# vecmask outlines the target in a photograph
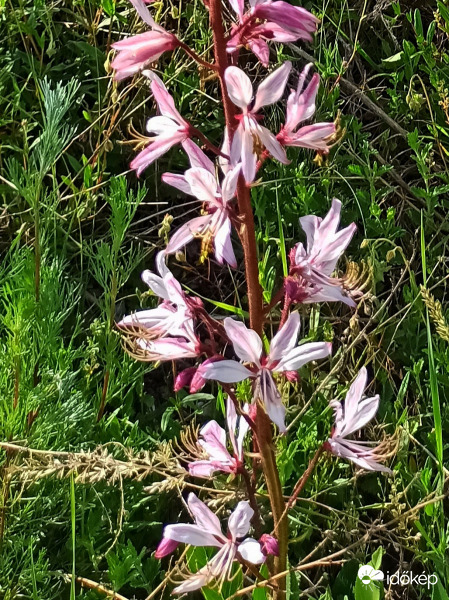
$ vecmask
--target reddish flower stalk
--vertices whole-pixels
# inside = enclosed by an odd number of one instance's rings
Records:
[[[218,69],[217,65],[210,63],[202,58],[192,49],[188,45],[181,41],[182,40],[177,39],[179,47],[181,47],[186,53],[188,55],[196,61],[200,65],[210,70],[216,71]]]
[[[279,549],[279,556],[275,557],[274,574],[284,572],[287,564],[288,523],[279,475],[273,448],[271,424],[269,418],[263,409],[258,409],[256,421],[257,438],[269,495],[275,526],[278,533]],[[239,212],[242,222],[240,236],[244,251],[244,257],[251,328],[262,337],[264,317],[262,289],[259,282],[259,270],[254,218],[251,203],[250,191],[241,174],[237,190],[237,197]],[[224,79],[224,73],[229,64],[229,57],[226,51],[226,44],[222,16],[221,0],[210,0],[209,4],[210,18],[210,25],[213,33],[215,62],[218,67],[226,126],[231,138],[238,123],[235,117],[235,107],[228,95]],[[286,577],[279,579],[279,587],[274,593],[274,600],[284,600],[286,590]]]

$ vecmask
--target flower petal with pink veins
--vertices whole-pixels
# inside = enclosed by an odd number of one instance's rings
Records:
[[[187,154],[189,158],[190,163],[192,167],[200,167],[208,171],[213,174],[215,173],[215,169],[214,164],[200,148],[192,140],[188,139],[183,143],[183,148]]]
[[[191,188],[193,194],[199,201],[215,204],[217,200],[216,193],[217,195],[217,183],[215,175],[204,169],[198,167],[194,167],[189,169],[185,172],[185,176]]]
[[[282,399],[270,371],[267,369],[263,369],[260,374],[260,385],[261,397],[267,414],[272,422],[276,424],[282,434],[286,431],[285,420],[286,409],[282,402]]]
[[[195,546],[220,547],[226,542],[217,540],[217,539],[211,530],[209,533],[206,529],[194,524],[175,524],[171,525],[167,525],[164,530],[164,537],[180,543],[189,544]]]
[[[170,239],[165,251],[168,254],[172,254],[177,252],[184,247],[194,239],[206,228],[211,219],[210,214],[192,219],[180,227],[173,235]]]
[[[289,164],[290,162],[286,155],[285,151],[282,145],[274,135],[266,128],[262,126],[258,125],[257,128],[257,132],[263,144],[273,158],[284,164]]]
[[[192,193],[190,185],[187,181],[184,175],[169,173],[164,173],[161,177],[162,181],[167,184],[187,194],[192,195]]]
[[[335,127],[334,123],[316,123],[314,124],[305,126],[300,128],[297,132],[292,134],[287,137],[284,143],[289,146],[296,147],[301,147],[320,151],[325,154],[329,153],[328,138],[335,133]]]
[[[159,323],[164,320],[172,318],[175,316],[175,311],[161,305],[153,309],[142,310],[124,317],[117,325],[120,328],[125,328],[129,327],[134,328],[139,328],[150,329],[154,327]]]
[[[300,317],[298,312],[294,310],[289,316],[287,320],[271,341],[269,355],[269,363],[281,360],[284,355],[288,353],[296,347],[300,324]]]
[[[244,8],[244,0],[229,0],[229,2],[231,6],[234,11],[239,17],[243,16]]]
[[[255,98],[255,103],[252,112],[256,113],[264,106],[276,103],[282,96],[289,76],[291,71],[292,65],[291,61],[286,61],[282,66],[277,69],[266,78],[262,82],[259,86]]]
[[[246,325],[241,321],[237,321],[232,318],[228,317],[224,319],[224,326],[227,334],[232,343],[236,353],[242,361],[252,363],[260,367],[260,360],[262,353],[262,341],[256,332],[246,327]]]
[[[184,120],[175,106],[174,101],[161,79],[152,71],[145,71],[142,73],[151,80],[150,86],[154,97],[158,105],[158,107],[162,115],[173,119],[180,124],[185,124]]]
[[[242,364],[232,360],[225,360],[214,363],[210,363],[201,367],[201,373],[204,379],[217,381],[223,383],[236,383],[246,379],[255,377],[254,373],[248,369]]]
[[[142,20],[150,26],[154,30],[164,31],[164,29],[155,22],[143,0],[130,0],[131,4],[132,4]]]
[[[207,478],[212,476],[215,472],[219,471],[229,473],[233,472],[231,466],[223,463],[211,460],[201,460],[189,463],[188,467],[190,475],[196,477]]]
[[[147,132],[155,134],[163,138],[167,138],[175,134],[180,131],[180,127],[172,118],[164,116],[155,116],[148,119],[146,126]]]
[[[232,541],[234,541],[245,536],[248,532],[250,528],[251,520],[254,514],[254,510],[250,506],[248,501],[240,501],[228,519],[228,528]]]
[[[266,68],[268,67],[269,61],[270,52],[269,47],[266,41],[260,38],[258,39],[249,39],[248,45],[251,50],[259,60],[262,65]]]
[[[328,357],[332,351],[332,344],[324,342],[314,342],[303,344],[286,353],[275,368],[274,370],[278,372],[289,371],[296,371],[309,362]]]
[[[172,136],[166,138],[160,137],[150,144],[143,150],[131,161],[130,166],[131,169],[135,170],[138,176],[151,164],[171,148],[182,140],[185,135],[177,133]]]
[[[216,421],[211,421],[204,425],[200,431],[200,444],[208,454],[211,460],[223,462],[227,463],[233,460],[226,446],[226,433],[224,429],[220,427]]]
[[[222,185],[222,195],[223,203],[226,204],[234,198],[241,169],[241,165],[239,164],[227,172],[223,180]]]
[[[378,395],[371,397],[362,398],[367,382],[367,372],[365,367],[362,368],[346,394],[344,405],[343,418],[340,422],[336,424],[335,435],[341,437],[345,437],[365,426],[375,415],[378,409],[380,399]]]
[[[302,90],[303,79],[302,75],[311,68],[311,63],[305,67],[298,84],[297,90],[292,90],[287,101],[287,119],[285,125],[285,129],[291,132],[302,122],[311,118],[315,112],[316,108],[315,101],[319,86],[319,75],[315,73],[305,90]]]
[[[245,129],[241,131],[241,141],[240,154],[238,160],[240,159],[242,164],[242,170],[246,183],[249,184],[253,182],[256,174],[257,161],[257,157],[254,151],[254,139],[250,129]],[[232,152],[231,156],[233,157],[234,153]],[[234,147],[234,139],[232,144]],[[261,129],[258,125],[258,129]]]
[[[187,579],[177,587],[173,589],[172,594],[183,594],[188,592],[195,591],[205,586],[213,579],[212,575],[204,573],[199,574],[195,574]]]
[[[158,276],[149,270],[144,270],[141,275],[141,278],[146,285],[150,288],[155,295],[162,299],[167,300],[169,299],[168,293],[164,282],[163,278]]]
[[[196,524],[211,534],[222,538],[226,544],[226,539],[222,532],[220,522],[217,516],[209,509],[205,503],[200,500],[194,493],[190,493],[187,500],[189,509],[194,517]]]
[[[225,70],[225,74],[224,76],[228,94],[233,103],[244,111],[246,111],[248,106],[251,102],[253,95],[253,90],[251,82],[248,76],[239,67],[231,66]]]
[[[219,264],[227,263],[233,268],[237,268],[237,261],[234,252],[231,239],[231,234],[232,226],[229,218],[225,218],[215,234],[214,241],[215,256]]]

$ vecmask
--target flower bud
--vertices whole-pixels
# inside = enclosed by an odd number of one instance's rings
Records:
[[[160,559],[170,554],[178,547],[179,543],[175,541],[168,538],[163,538],[159,544],[156,550],[154,555],[156,559]]]
[[[260,537],[259,541],[261,548],[262,553],[266,556],[270,555],[279,556],[279,547],[278,540],[274,537],[268,534],[264,534]]]
[[[223,360],[224,360],[224,357],[220,355],[217,355],[212,357],[205,360],[197,369],[191,380],[190,387],[190,393],[192,394],[196,393],[202,389],[206,383],[207,380],[203,377],[202,372],[203,374],[203,368],[209,364]]]
[[[195,367],[190,367],[180,371],[175,380],[174,387],[174,391],[176,392],[180,391],[183,387],[190,385],[195,374],[198,368]]]

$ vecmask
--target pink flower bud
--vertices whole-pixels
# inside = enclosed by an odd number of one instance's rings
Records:
[[[176,392],[180,391],[183,387],[190,385],[195,374],[198,368],[195,367],[190,367],[181,371],[177,376],[175,380],[174,387],[174,391]]]
[[[159,544],[154,555],[156,559],[160,559],[172,553],[178,547],[179,543],[175,541],[168,538],[163,538]]]
[[[224,356],[216,355],[204,361],[198,368],[193,376],[191,380],[190,387],[190,394],[196,393],[201,390],[204,386],[207,380],[203,376],[204,367],[212,363],[224,360]]]
[[[262,553],[266,556],[270,555],[279,556],[279,549],[278,540],[274,537],[268,534],[264,534],[260,537],[259,541],[261,548]]]
[[[299,381],[299,374],[295,371],[285,371],[283,374],[289,382],[294,383],[300,382]]]

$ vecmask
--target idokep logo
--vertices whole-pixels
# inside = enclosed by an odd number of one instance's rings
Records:
[[[381,570],[377,570],[370,565],[363,565],[359,568],[357,576],[360,580],[367,586],[372,584],[377,581],[382,581],[384,578],[384,574]]]
[[[415,574],[411,571],[405,571],[401,572],[397,571],[392,575],[387,571],[386,581],[387,585],[394,585],[407,586],[409,585],[418,587],[419,586],[427,587],[428,590],[438,582],[438,577],[435,573],[431,574],[427,574],[423,572],[419,574]]]
[[[417,586],[427,587],[428,590],[438,582],[438,577],[435,573],[431,574],[427,574],[423,572],[419,574],[415,574],[411,571],[398,571],[391,575],[388,571],[385,576],[381,570],[376,570],[370,565],[363,565],[359,568],[357,576],[365,586],[372,586],[376,582],[385,580],[387,586]]]

